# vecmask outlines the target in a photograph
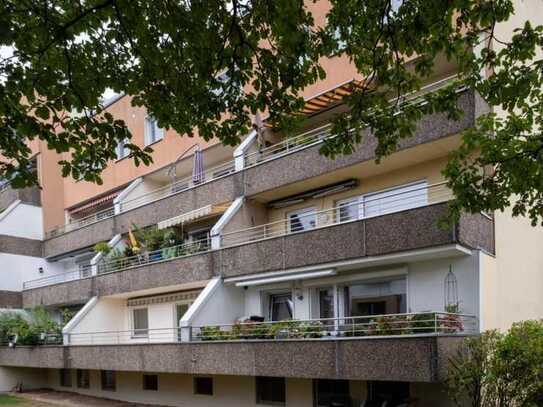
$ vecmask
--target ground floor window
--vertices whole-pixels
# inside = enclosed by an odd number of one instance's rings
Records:
[[[365,407],[380,407],[384,406],[389,407],[400,407],[409,403],[410,393],[410,387],[408,382],[373,381],[369,381],[367,391],[368,397]]]
[[[203,395],[213,395],[213,379],[210,377],[195,377],[194,380],[194,394]]]
[[[115,371],[108,370],[104,370],[102,371],[101,372],[101,386],[102,390],[113,391],[117,390],[116,389],[116,375]]]
[[[79,388],[83,388],[88,389],[90,386],[90,377],[89,370],[77,369],[77,387]]]
[[[59,373],[60,379],[60,386],[65,387],[72,387],[72,383],[71,370],[69,369],[60,369]]]
[[[314,381],[313,385],[314,393],[314,407],[350,407],[352,403],[350,395],[349,382],[348,380],[333,380],[319,379]]]
[[[289,291],[288,293],[275,294],[271,294],[269,299],[270,303],[270,307],[269,314],[270,320],[275,321],[291,320],[293,317],[293,306],[292,295]]]
[[[143,377],[143,390],[159,391],[158,390],[158,375],[154,375],[144,374]]]
[[[285,389],[285,378],[273,377],[256,377],[256,400],[257,404],[281,405],[285,405],[286,392]]]

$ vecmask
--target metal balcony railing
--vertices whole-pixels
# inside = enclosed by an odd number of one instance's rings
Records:
[[[438,203],[447,202],[453,198],[452,190],[448,189],[445,182],[423,186],[396,193],[392,192],[382,197],[362,197],[352,203],[336,205],[335,207],[326,210],[304,213],[285,219],[245,229],[225,233],[221,235],[221,247],[229,247],[247,243],[306,231],[360,220]]]
[[[129,344],[227,341],[311,340],[341,338],[360,338],[429,335],[472,335],[478,333],[478,321],[474,315],[429,311],[425,312],[332,318],[265,322],[245,322],[241,323],[173,328],[136,329],[113,331],[81,332],[65,334],[67,345],[118,345]],[[51,338],[47,343],[53,343]]]
[[[78,280],[84,279],[92,276],[92,269],[91,265],[84,265],[86,266],[81,266],[74,270],[68,272],[62,273],[57,274],[33,280],[23,282],[23,290],[26,290],[46,286]]]
[[[104,274],[141,266],[179,258],[209,251],[211,246],[210,239],[203,239],[174,246],[164,248],[128,257],[124,257],[113,259],[108,257],[96,265],[97,269],[97,274]]]
[[[51,238],[77,229],[127,211],[156,201],[180,192],[190,189],[235,172],[235,160],[230,160],[218,166],[206,170],[202,179],[196,180],[191,176],[174,182],[132,199],[120,203],[116,213],[114,208],[109,208],[95,213],[84,218],[75,220],[45,233],[45,238]],[[331,125],[328,124],[292,137],[288,137],[282,141],[271,146],[244,155],[244,168],[254,166],[310,147],[322,142],[331,136]],[[458,79],[456,74],[423,87],[417,92],[391,99],[390,103],[399,102],[398,109],[403,105],[415,103],[424,103],[423,96],[449,85]],[[459,86],[457,92],[465,91],[465,87]]]
[[[295,218],[291,218],[221,234],[221,248],[226,248],[263,240],[356,221],[449,201],[453,197],[452,193],[447,187],[445,181],[435,184],[412,188],[396,193],[392,191],[381,197],[363,196],[349,203],[340,203],[333,208],[325,210],[300,214]],[[211,250],[210,238],[169,247],[128,257],[115,258],[106,258],[95,266],[95,274],[102,274],[120,271],[131,268],[171,260],[190,255],[206,252]],[[23,289],[29,289],[86,278],[92,275],[91,266],[73,271],[24,282]]]

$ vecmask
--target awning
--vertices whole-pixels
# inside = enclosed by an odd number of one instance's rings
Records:
[[[238,287],[245,287],[259,285],[271,284],[281,282],[305,280],[323,277],[328,277],[336,275],[337,273],[336,269],[332,268],[330,269],[318,270],[314,271],[298,272],[263,273],[263,274],[244,277],[226,279],[226,282],[233,283]]]
[[[121,190],[117,190],[117,191],[106,194],[82,205],[73,208],[68,210],[71,215],[79,213],[90,210],[98,206],[102,206],[113,202],[113,201],[119,194]]]
[[[301,115],[311,116],[341,104],[344,98],[352,93],[356,89],[362,87],[362,82],[354,79],[352,79],[329,90],[323,92],[308,99],[300,112]]]
[[[177,225],[192,222],[196,220],[200,220],[205,218],[214,216],[225,212],[229,205],[208,205],[203,207],[174,217],[158,223],[158,229],[163,229]]]

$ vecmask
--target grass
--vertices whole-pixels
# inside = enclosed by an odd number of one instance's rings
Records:
[[[4,394],[0,394],[0,406],[7,406],[30,407],[52,407],[52,404],[37,402],[19,397]]]
[[[0,394],[0,405],[25,405],[23,404],[26,400],[16,397],[10,395],[6,395],[2,394],[1,396]]]

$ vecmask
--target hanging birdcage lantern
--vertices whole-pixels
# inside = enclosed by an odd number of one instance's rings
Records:
[[[459,305],[458,292],[458,285],[456,276],[452,270],[452,265],[449,265],[449,271],[445,277],[444,286],[444,301],[445,311],[450,312],[458,312]]]

